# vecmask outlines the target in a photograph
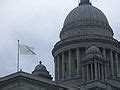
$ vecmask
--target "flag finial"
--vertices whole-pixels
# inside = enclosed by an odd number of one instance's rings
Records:
[[[38,62],[41,64],[42,64],[42,61]]]
[[[90,0],[81,0],[80,5],[83,4],[90,4],[91,6]]]

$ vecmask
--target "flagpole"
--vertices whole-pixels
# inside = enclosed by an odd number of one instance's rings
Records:
[[[19,70],[19,39],[18,41],[18,49],[17,60],[17,73]]]

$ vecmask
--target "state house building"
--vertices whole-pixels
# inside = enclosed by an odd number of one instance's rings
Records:
[[[60,33],[60,41],[57,42],[54,47],[52,51],[53,57],[54,57],[55,67],[55,81],[52,80],[52,76],[49,73],[46,68],[41,62],[35,68],[33,72],[32,70],[32,74],[21,71],[12,74],[7,76],[3,77],[0,78],[0,90],[120,90],[120,42],[117,40],[113,38],[114,33],[106,17],[102,11],[95,7],[91,5],[90,1],[88,0],[81,0],[81,1],[78,7],[74,8],[68,15],[65,20],[64,23],[63,27]]]

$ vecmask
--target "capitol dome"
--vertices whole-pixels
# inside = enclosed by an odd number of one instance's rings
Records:
[[[104,25],[108,25],[108,21],[105,15],[97,8],[93,6],[86,4],[88,5],[84,4],[86,5],[81,5],[78,7],[77,7],[70,12],[65,20],[64,25],[65,26],[69,25],[73,23],[82,21],[86,22],[88,19],[88,21],[92,21],[93,20],[95,22],[100,24],[100,23]]]
[[[60,37],[62,39],[64,39],[76,36],[90,35],[94,35],[112,37],[113,35],[113,33],[111,27],[109,25],[108,21],[106,17],[102,11],[95,7],[90,4],[89,0],[87,0],[87,1],[83,3],[82,0],[80,4],[80,5],[71,11],[67,16],[64,22],[63,28],[61,32]],[[87,34],[86,32],[87,29]]]

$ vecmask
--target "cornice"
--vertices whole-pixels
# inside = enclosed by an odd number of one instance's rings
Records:
[[[77,44],[84,43],[90,43],[90,44],[94,42],[95,43],[108,44],[113,46],[117,48],[120,48],[120,41],[119,43],[116,39],[112,38],[106,38],[100,37],[102,38],[98,37],[100,38],[96,37],[96,39],[94,35],[94,37],[88,37],[90,36],[83,38],[82,39],[78,37],[74,38],[71,38],[60,41],[57,43],[56,44],[53,49],[52,52],[52,53],[54,57],[54,53],[58,50],[66,46]]]

